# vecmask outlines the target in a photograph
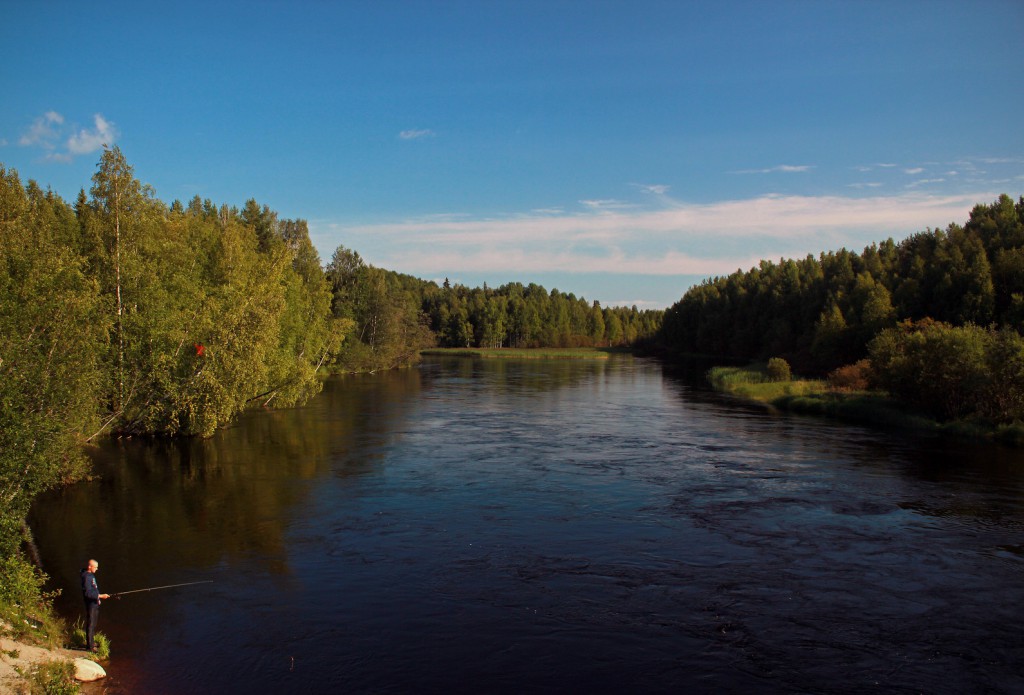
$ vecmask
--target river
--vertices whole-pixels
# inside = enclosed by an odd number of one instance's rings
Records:
[[[78,570],[90,556],[100,560],[99,583],[105,593],[203,580],[208,584],[132,594],[103,603],[99,627],[113,642],[106,693],[426,693],[695,692],[699,693],[1024,692],[1024,453],[996,446],[882,431],[772,412],[708,391],[696,370],[616,355],[607,361],[515,361],[430,358],[417,369],[330,379],[321,395],[299,409],[251,412],[207,441],[111,441],[93,453],[96,479],[41,497],[30,519],[62,612],[79,617]]]

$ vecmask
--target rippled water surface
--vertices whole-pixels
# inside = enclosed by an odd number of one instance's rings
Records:
[[[335,379],[304,409],[253,412],[209,441],[186,442],[119,441],[95,452],[97,479],[41,500],[31,519],[47,569],[65,593],[62,609],[78,616],[77,574],[87,556],[101,560],[100,585],[107,592],[202,580],[213,583],[131,595],[104,603],[99,626],[114,642],[107,693],[464,692],[1024,692],[1024,454],[1001,448],[888,433],[768,412],[707,392],[694,377],[652,361],[618,357],[602,362],[432,360],[415,370]]]

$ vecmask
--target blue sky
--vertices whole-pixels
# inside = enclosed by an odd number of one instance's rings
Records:
[[[70,199],[90,184],[103,142],[120,146],[140,178],[165,201],[196,196],[241,207],[251,197],[288,217],[306,219],[325,263],[339,244],[354,249],[375,265],[427,278],[468,284],[536,283],[607,303],[666,308],[700,279],[749,268],[762,258],[800,257],[842,247],[859,250],[871,242],[964,221],[975,203],[1024,194],[1024,1],[1007,1],[588,2],[548,1],[92,3],[0,0],[0,40],[6,51],[0,75],[0,162]]]

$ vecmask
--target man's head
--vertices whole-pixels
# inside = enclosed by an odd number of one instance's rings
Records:
[[[98,569],[99,565],[97,561],[93,559],[90,559],[87,564],[87,568],[88,572],[95,573]]]

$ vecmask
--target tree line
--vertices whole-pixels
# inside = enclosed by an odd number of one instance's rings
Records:
[[[357,252],[340,245],[325,272],[333,290],[333,316],[352,322],[339,356],[339,368],[349,370],[383,369],[410,363],[422,349],[431,346],[501,348],[609,346],[630,346],[653,339],[660,327],[663,312],[632,307],[601,307],[599,303],[534,284],[510,283],[494,288],[469,288],[446,280],[441,284],[367,265]]]
[[[1016,395],[1007,391],[1024,384],[1024,372],[1014,377],[1007,371],[1024,361],[1019,334],[1024,325],[1024,196],[1016,202],[1004,194],[991,204],[976,204],[966,223],[918,233],[896,244],[892,239],[866,247],[860,255],[844,249],[798,260],[764,261],[750,270],[708,280],[692,288],[665,313],[659,340],[676,352],[712,354],[746,361],[782,357],[804,374],[824,374],[859,363],[875,384],[945,419],[977,414],[1005,422],[1024,417]],[[957,382],[964,391],[952,406],[925,383],[970,373]],[[1001,363],[1000,379],[983,379],[979,376],[993,371]],[[983,404],[994,401],[1006,404],[998,411]]]

